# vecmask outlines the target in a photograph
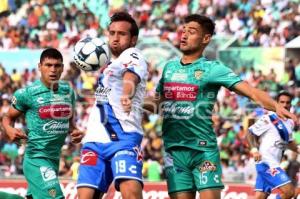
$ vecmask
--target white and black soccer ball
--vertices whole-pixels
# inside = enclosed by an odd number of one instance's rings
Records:
[[[108,63],[110,59],[110,55],[108,46],[103,40],[99,38],[94,38],[88,37],[80,40],[75,44],[74,49],[74,61],[77,67],[85,71],[95,71],[104,66]]]

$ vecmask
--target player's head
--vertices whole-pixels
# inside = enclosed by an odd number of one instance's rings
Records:
[[[41,73],[41,80],[46,86],[50,88],[55,85],[60,78],[63,71],[63,57],[62,55],[57,49],[53,48],[46,48],[42,53],[40,57],[40,62],[38,66]]]
[[[113,56],[118,57],[122,52],[128,48],[135,46],[138,38],[139,30],[137,25],[135,21],[132,17],[131,15],[126,12],[117,12],[111,17],[111,21],[108,28],[109,34],[108,39],[109,37],[109,46]]]
[[[214,22],[209,18],[205,16],[197,14],[194,14],[187,16],[184,20],[183,32],[182,33],[180,43],[180,47],[181,51],[185,54],[192,54],[196,52],[201,51],[202,53],[203,50],[207,45],[209,43],[214,32],[215,26]]]
[[[286,91],[280,91],[276,97],[276,101],[285,108],[285,109],[290,110],[291,106],[291,102],[293,98],[293,95]]]

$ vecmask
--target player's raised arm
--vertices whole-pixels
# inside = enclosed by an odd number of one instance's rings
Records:
[[[125,112],[129,113],[131,111],[132,101],[132,97],[133,97],[137,86],[139,82],[140,81],[138,76],[134,73],[130,71],[125,71],[123,77],[123,94],[121,97],[121,104],[123,107]]]
[[[18,117],[22,115],[22,112],[12,107],[10,107],[7,113],[4,115],[2,123],[3,126],[6,134],[9,140],[14,142],[19,140],[22,139],[27,139],[27,135],[20,129],[14,128],[13,126],[15,121]]]
[[[240,82],[235,85],[234,86],[232,90],[238,94],[245,96],[257,103],[264,108],[268,110],[276,112],[279,117],[283,119],[289,118],[293,120],[296,124],[297,122],[297,117],[293,114],[288,111],[282,106],[280,105],[274,100],[265,92],[251,86],[247,83],[247,82],[244,81]]]

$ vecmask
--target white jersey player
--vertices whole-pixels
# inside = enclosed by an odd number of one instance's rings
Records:
[[[90,114],[87,131],[83,141],[83,146],[81,152],[81,160],[77,185],[79,199],[85,199],[102,198],[103,194],[107,192],[110,185],[114,180],[115,189],[121,192],[122,198],[127,199],[142,198],[142,158],[140,146],[143,136],[142,123],[142,109],[148,72],[146,62],[141,53],[138,49],[134,48],[137,40],[138,28],[134,20],[128,13],[122,12],[117,12],[111,18],[111,22],[109,26],[109,46],[113,57],[110,64],[105,68],[99,78],[98,85],[95,94],[95,104]]]
[[[144,100],[147,75],[147,65],[140,51],[135,48],[129,48],[122,53],[117,59],[113,60],[103,72],[99,79],[97,88],[95,94],[95,98],[96,102],[90,114],[87,130],[87,133],[83,140],[83,143],[88,142],[108,143],[117,140],[121,136],[126,136],[131,133],[135,133],[143,135],[143,132],[141,124],[142,118],[142,105]],[[132,108],[129,113],[125,112],[123,108],[120,100],[123,94],[123,75],[127,70],[137,75],[140,81],[135,90],[135,92],[132,98]],[[100,131],[95,131],[95,129],[103,129]],[[125,134],[120,133],[122,132],[126,132]]]
[[[277,116],[275,112],[269,112],[263,116],[255,123],[249,127],[248,139],[252,148],[251,151],[256,163],[257,176],[255,188],[256,193],[254,198],[258,199],[267,198],[273,189],[278,188],[282,191],[276,197],[277,199],[282,198],[291,198],[294,194],[294,188],[289,177],[284,170],[280,168],[281,159],[285,149],[289,148],[290,149],[297,152],[299,151],[297,146],[293,140],[292,133],[293,133],[294,123],[292,119],[283,120]],[[277,99],[278,103],[288,110],[291,108],[292,95],[284,91],[278,94]]]

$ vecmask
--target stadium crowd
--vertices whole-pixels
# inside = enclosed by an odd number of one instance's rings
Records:
[[[289,1],[255,0],[217,0],[205,1],[183,0],[175,1],[171,0],[163,1],[156,0],[138,1],[133,0],[123,1],[108,1],[109,12],[119,9],[126,9],[136,18],[140,26],[140,38],[151,36],[158,36],[162,39],[169,40],[174,46],[178,47],[181,28],[178,24],[182,18],[191,12],[197,12],[205,14],[215,19],[217,35],[229,35],[237,37],[240,46],[282,46],[300,34],[300,5],[298,0]],[[0,48],[5,50],[20,48],[34,49],[38,48],[53,47],[63,49],[72,47],[79,39],[86,36],[97,37],[105,33],[104,29],[99,22],[99,13],[90,11],[89,6],[81,1],[59,0],[36,0],[20,1],[8,1],[12,11],[0,15]],[[263,114],[264,110],[251,103],[245,98],[233,94],[228,90],[222,89],[218,97],[218,102],[215,106],[216,113],[213,118],[215,131],[217,133],[223,167],[224,179],[228,179],[234,173],[239,173],[234,180],[253,180],[255,171],[254,164],[247,164],[252,161],[245,137],[250,120]],[[274,97],[279,90],[285,89],[291,92],[295,97],[293,101],[294,112],[300,116],[300,64],[298,60],[291,59],[286,64],[285,71],[281,80],[277,79],[276,72],[271,69],[267,75],[249,66],[243,67],[237,73],[255,87],[260,87],[267,91]],[[161,137],[161,118],[157,115],[150,115],[144,114],[143,125],[145,134],[142,146],[144,153],[144,178],[150,181],[159,181],[163,179],[163,168],[162,164],[163,148]],[[89,112],[94,99],[93,95],[97,79],[97,73],[84,73],[77,69],[74,63],[70,63],[63,79],[70,81],[77,92],[78,96],[76,107],[76,120],[78,125],[82,130],[86,129]],[[14,91],[29,84],[39,77],[37,71],[25,69],[21,71],[14,70],[11,74],[6,73],[4,66],[0,65],[0,121],[10,105],[10,100]],[[24,152],[24,143],[10,143],[5,139],[2,127],[0,125],[0,175],[7,176],[22,174],[22,156]],[[60,170],[60,176],[71,176],[76,180],[76,171],[78,167],[80,145],[74,145],[67,139],[62,151]],[[150,73],[146,87],[148,95],[153,95],[160,76],[161,71],[153,67],[149,67]],[[296,142],[300,145],[300,131],[296,130],[294,135]],[[17,121],[17,126],[26,130],[24,119]]]

